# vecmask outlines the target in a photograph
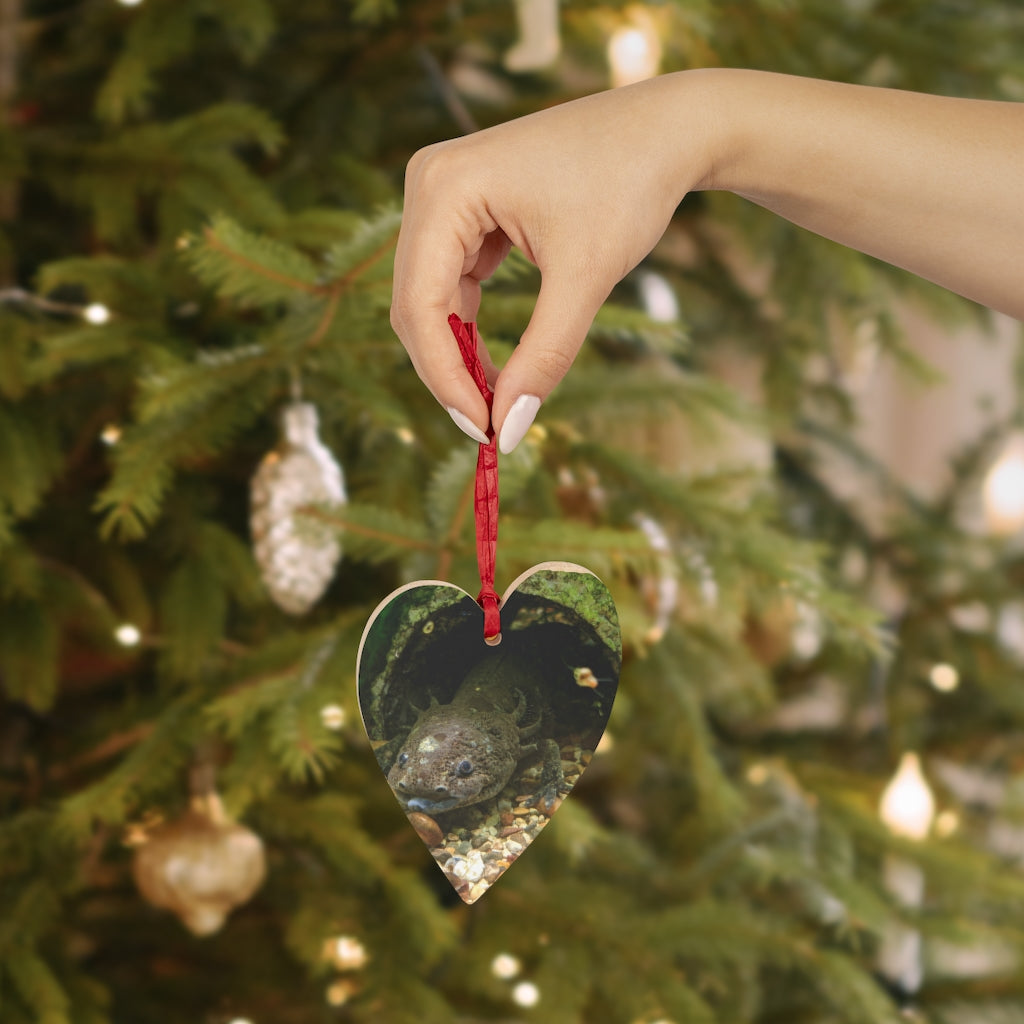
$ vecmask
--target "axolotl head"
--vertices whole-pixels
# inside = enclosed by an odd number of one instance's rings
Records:
[[[520,756],[519,731],[512,715],[498,711],[484,711],[474,708],[441,705],[422,712],[406,740],[388,775],[388,782],[406,809],[435,814],[482,801],[498,793],[510,779]]]

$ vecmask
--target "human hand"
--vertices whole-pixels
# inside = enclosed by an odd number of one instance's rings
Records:
[[[654,248],[679,202],[690,188],[699,187],[709,168],[706,121],[698,74],[691,83],[692,103],[681,102],[678,75],[591,96],[419,151],[408,165],[403,222],[396,252],[392,323],[422,380],[465,432],[480,441],[492,424],[504,453],[515,447],[530,425],[540,405],[570,367],[596,313],[616,283]],[[475,321],[481,297],[480,284],[496,270],[514,244],[541,270],[541,286],[534,312],[516,350],[499,373],[485,351],[480,352],[495,394],[491,416],[465,368],[446,322],[450,312]]]
[[[476,320],[481,285],[516,244],[541,271],[542,283],[533,316],[515,352],[499,374],[481,352],[495,390],[491,419],[503,451],[511,450],[527,430],[540,404],[568,370],[598,309],[614,285],[654,247],[682,196],[696,187],[728,189],[808,229],[906,269],[1010,315],[1024,319],[1024,295],[1020,273],[1024,218],[1019,186],[1024,150],[1024,104],[950,98],[756,72],[721,69],[681,72],[579,100],[421,151],[410,162],[406,184],[406,207],[396,255],[392,322],[423,380],[460,426],[479,441],[488,425],[487,409],[463,365],[445,322],[450,311]]]

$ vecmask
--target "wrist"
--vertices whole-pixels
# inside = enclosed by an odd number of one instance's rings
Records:
[[[731,174],[736,148],[735,118],[730,112],[734,87],[728,71],[721,69],[698,69],[670,73],[617,91],[638,90],[639,104],[632,103],[631,119],[642,124],[645,135],[645,149],[664,178],[660,183],[679,203],[688,192],[725,188],[719,181]]]
[[[690,146],[693,136],[684,139],[682,157],[694,178],[689,190],[735,191],[743,195],[752,186],[755,175],[751,168],[759,145],[756,139],[757,117],[750,117],[752,108],[756,103],[759,79],[767,77],[756,71],[717,68],[678,72],[684,90],[683,103],[695,113],[697,119],[694,125],[697,145],[696,154]]]

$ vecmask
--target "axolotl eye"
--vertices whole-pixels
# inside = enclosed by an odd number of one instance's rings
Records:
[[[468,759],[464,759],[456,765],[456,773],[460,776],[465,777],[471,775],[474,769],[473,764]]]
[[[397,758],[397,762],[400,766],[404,766],[408,762],[409,758],[409,754],[403,751]]]

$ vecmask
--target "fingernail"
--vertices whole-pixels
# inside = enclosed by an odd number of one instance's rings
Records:
[[[465,414],[452,407],[446,407],[449,414],[457,426],[467,435],[475,441],[482,444],[489,444],[487,436]]]
[[[510,453],[521,441],[532,424],[541,404],[540,397],[533,395],[525,394],[517,398],[507,414],[499,435],[499,450],[504,454]]]

